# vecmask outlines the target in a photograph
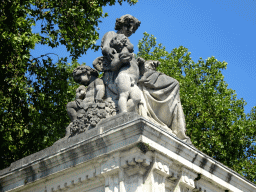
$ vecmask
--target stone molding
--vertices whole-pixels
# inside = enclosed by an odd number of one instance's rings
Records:
[[[185,168],[184,166],[181,170],[181,175],[179,180],[176,186],[175,185],[175,189],[182,191],[192,192],[193,189],[195,189],[195,183],[194,181],[197,176],[197,174],[190,170]]]
[[[191,191],[207,191],[205,192],[218,191],[249,192],[256,191],[256,186],[225,166],[192,147],[183,142],[164,129],[138,116],[129,113],[124,116],[110,118],[105,127],[104,124],[91,130],[86,134],[81,134],[69,139],[59,141],[49,148],[13,163],[12,166],[0,172],[0,192],[11,191],[20,191],[24,192],[31,191],[41,191],[45,192],[58,191],[83,191],[90,192],[103,191],[114,192],[143,191],[148,192],[152,191],[159,192],[170,191],[174,192]],[[125,122],[124,119],[129,119],[129,122]],[[31,158],[31,162],[27,161]]]

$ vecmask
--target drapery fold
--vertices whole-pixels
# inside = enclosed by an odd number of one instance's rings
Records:
[[[178,81],[173,78],[159,72],[151,70],[149,70],[142,76],[138,83],[139,86],[142,91],[143,98],[142,101],[144,109],[140,109],[141,116],[146,116],[146,118],[152,119],[162,126],[166,126],[170,128],[175,135],[182,140],[190,144],[191,144],[190,138],[185,135],[186,130],[185,117],[183,111],[180,100],[179,85]]]

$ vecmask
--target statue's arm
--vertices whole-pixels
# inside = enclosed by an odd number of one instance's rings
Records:
[[[82,86],[78,86],[80,87],[76,90],[76,99],[82,99],[83,100],[85,98],[86,94],[86,88],[85,90],[83,84]]]
[[[95,89],[96,93],[95,100],[96,102],[100,102],[102,101],[105,94],[105,86],[103,80],[99,78],[98,77],[95,81]]]
[[[112,62],[111,60],[110,67],[111,71],[116,71],[120,69],[122,65],[122,63],[120,59],[119,60],[119,55],[121,54],[116,53],[118,54],[114,54],[113,57]]]
[[[134,46],[130,41],[127,37],[127,39],[126,46],[129,52],[132,53],[134,52]]]

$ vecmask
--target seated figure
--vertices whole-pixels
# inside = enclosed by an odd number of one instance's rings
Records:
[[[184,115],[180,100],[180,93],[179,82],[175,79],[157,71],[156,72],[156,68],[161,62],[151,60],[147,61],[139,58],[139,62],[141,77],[138,83],[139,86],[142,91],[142,105],[140,105],[140,115],[166,128],[171,129],[171,132],[175,134],[178,138],[184,141],[189,144],[191,144],[190,138],[185,134],[186,130],[185,116]]]
[[[67,105],[67,110],[68,114],[71,119],[71,121],[73,121],[77,119],[78,115],[82,115],[84,114],[84,110],[91,104],[96,102],[97,103],[102,102],[105,92],[105,87],[102,79],[98,78],[98,72],[90,67],[85,65],[82,65],[73,70],[73,75],[74,79],[77,83],[82,84],[77,90],[77,97],[76,101],[70,102]],[[85,89],[85,86],[87,86],[87,89]]]

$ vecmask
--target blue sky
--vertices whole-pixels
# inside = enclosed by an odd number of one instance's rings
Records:
[[[252,107],[256,105],[256,50],[255,46],[256,40],[256,1],[252,0],[184,0],[140,0],[135,6],[129,6],[126,2],[121,6],[117,5],[104,7],[103,11],[108,13],[108,17],[103,19],[99,26],[99,30],[100,38],[97,42],[98,46],[104,34],[109,31],[114,31],[115,19],[125,14],[131,14],[141,21],[139,29],[129,39],[134,45],[136,54],[138,50],[137,45],[139,40],[142,39],[144,31],[157,37],[157,43],[162,43],[170,53],[173,48],[181,46],[188,48],[192,58],[195,62],[201,57],[204,59],[213,56],[220,61],[226,61],[228,64],[227,69],[223,71],[224,77],[230,88],[235,90],[238,98],[243,98],[247,103],[244,112],[249,113]],[[59,56],[64,57],[69,55],[64,46],[60,46],[54,49],[46,46],[36,45],[35,50],[31,51],[32,56],[37,57],[46,53],[57,53]],[[79,58],[78,62],[85,63],[90,66],[95,58],[101,56],[101,51],[95,52],[89,50],[86,55]],[[37,25],[32,32],[39,32]]]

